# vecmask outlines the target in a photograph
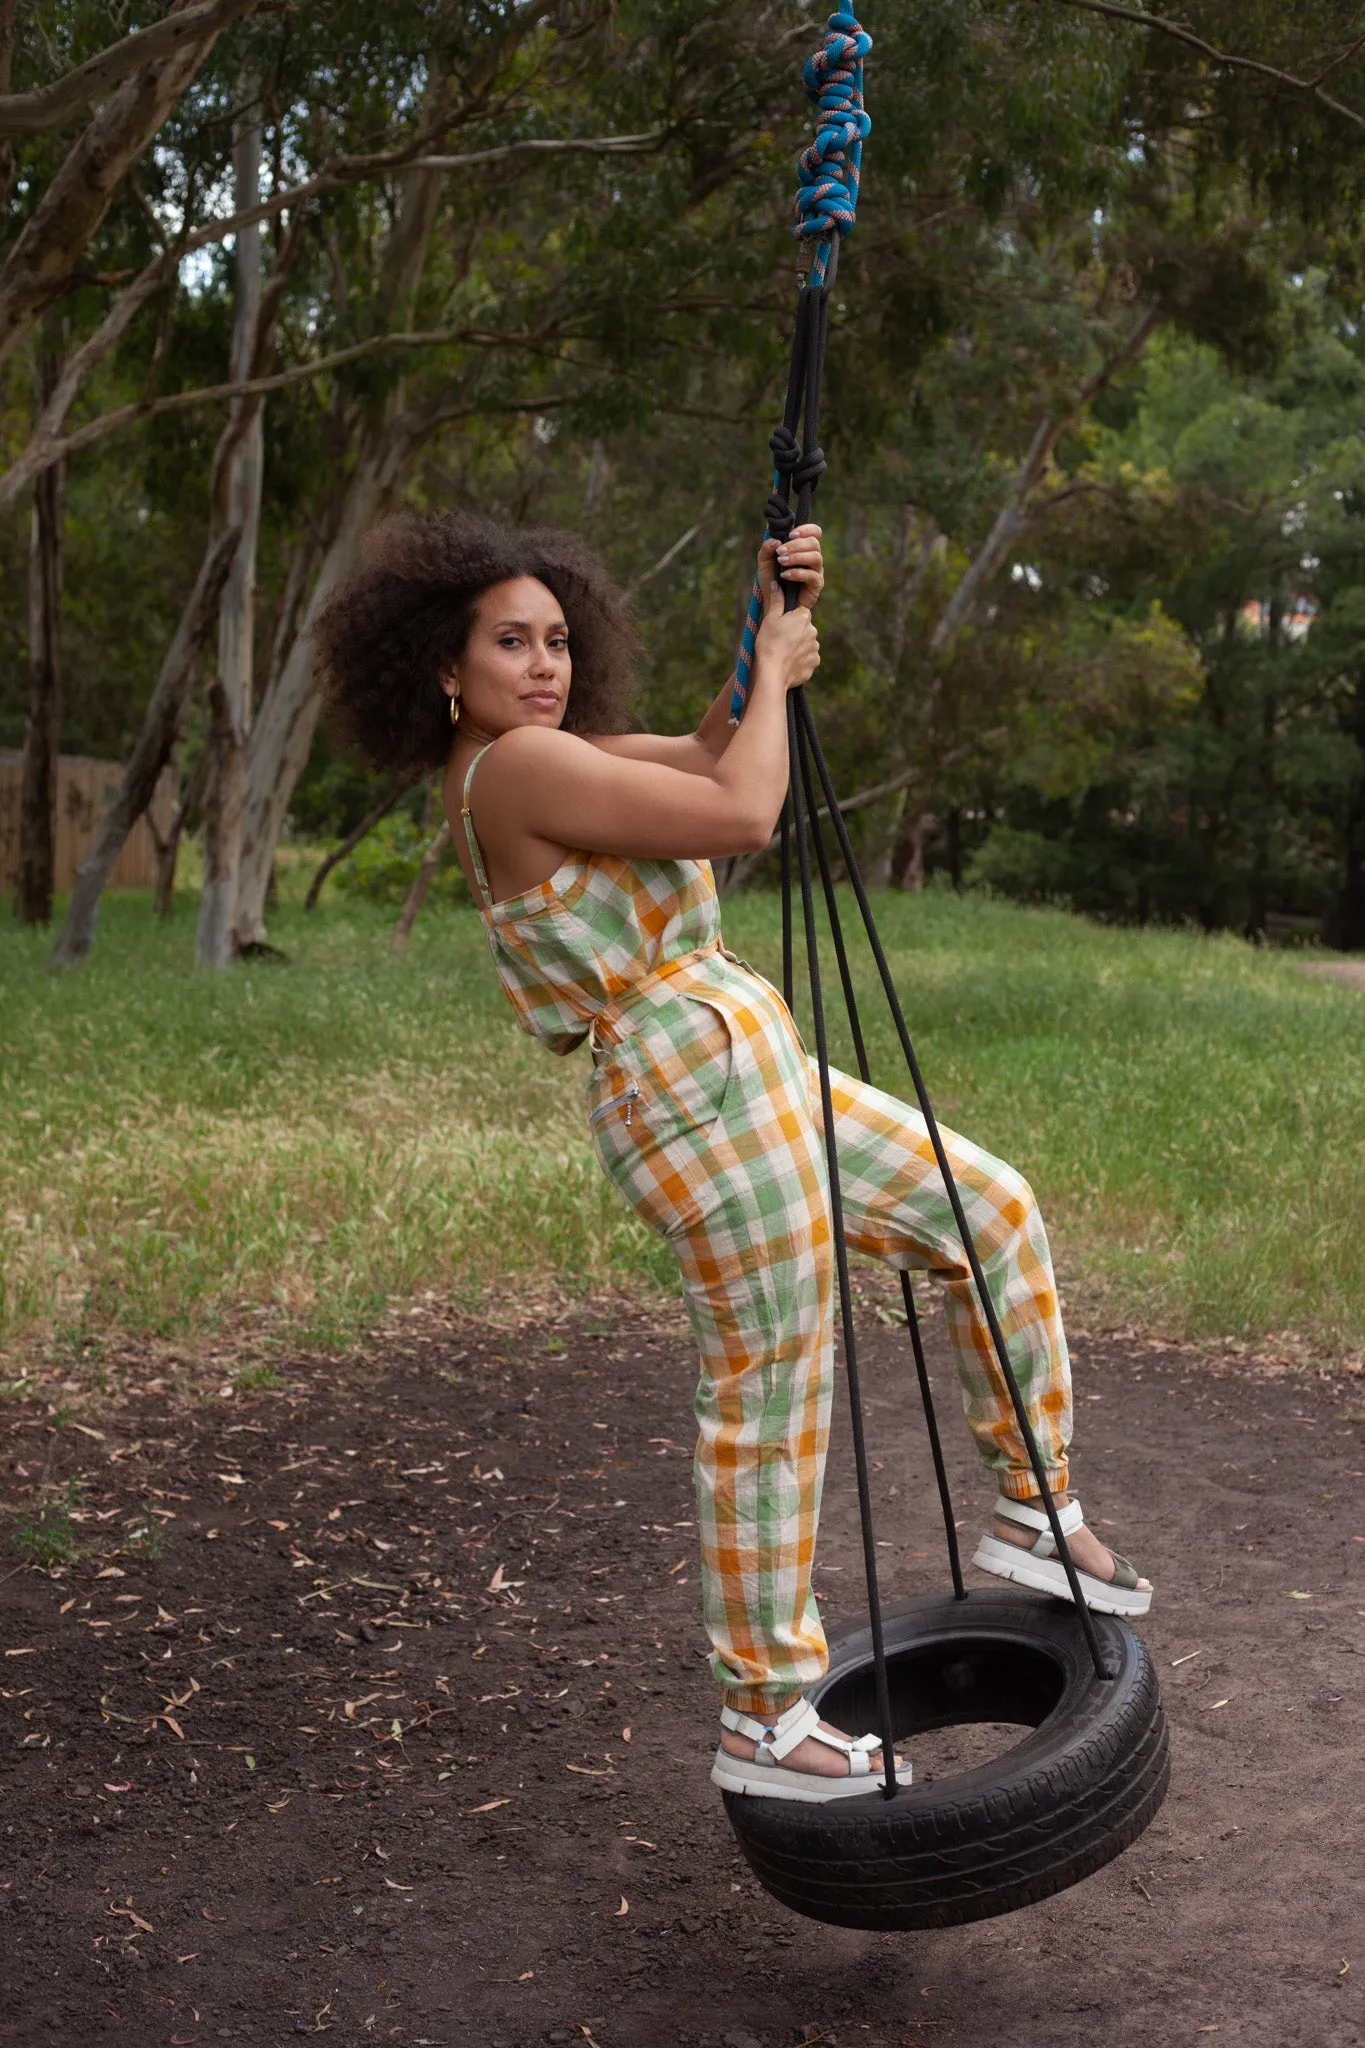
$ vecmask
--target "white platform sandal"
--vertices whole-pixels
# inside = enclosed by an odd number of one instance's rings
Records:
[[[803,1697],[770,1723],[723,1706],[721,1726],[756,1743],[756,1757],[747,1761],[719,1747],[711,1774],[712,1782],[728,1792],[808,1803],[821,1803],[874,1793],[883,1788],[881,1737],[871,1734],[853,1740],[822,1729],[818,1711]],[[809,1736],[848,1758],[847,1776],[827,1776],[782,1768],[782,1760]],[[910,1765],[903,1765],[897,1772],[897,1784],[908,1787],[913,1777]]]
[[[1037,1508],[1002,1495],[997,1500],[996,1513],[1005,1519],[1042,1533],[1029,1550],[988,1534],[982,1537],[972,1561],[977,1567],[1000,1578],[1071,1601],[1071,1591],[1046,1514]],[[1093,1611],[1132,1619],[1146,1615],[1151,1605],[1152,1587],[1139,1588],[1139,1575],[1129,1561],[1113,1551],[1115,1578],[1107,1582],[1077,1568],[1077,1576],[1086,1605]],[[1063,1535],[1069,1537],[1084,1525],[1084,1515],[1079,1501],[1073,1499],[1057,1513]]]

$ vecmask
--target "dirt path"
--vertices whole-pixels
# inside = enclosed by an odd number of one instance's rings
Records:
[[[599,2048],[949,2048],[1240,2044],[1254,2048],[1356,2048],[1362,2032],[1365,1605],[1365,1386],[1256,1376],[1186,1351],[1078,1343],[1079,1490],[1159,1584],[1150,1631],[1174,1729],[1172,1796],[1147,1837],[1093,1880],[1031,1912],[940,1934],[868,1937],[797,1921],[766,1901],[741,1864],[707,1775],[714,1715],[699,1633],[688,1467],[690,1367],[682,1339],[624,1320],[526,1330],[514,1340],[415,1334],[362,1367],[300,1365],[289,1388],[175,1408],[151,1381],[94,1434],[6,1408],[5,1494],[22,1504],[55,1439],[55,1473],[84,1481],[86,1561],[56,1577],[22,1570],[3,1584],[5,1802],[0,1930],[10,1960],[0,2043],[276,2044],[315,2032],[346,2042],[470,2048],[597,2042]],[[870,1320],[867,1362],[888,1589],[893,1597],[945,1581],[924,1452],[894,1332]],[[838,1456],[818,1574],[833,1627],[856,1612],[856,1551],[845,1457]],[[931,1326],[967,1536],[985,1505],[944,1366],[939,1321]],[[145,1553],[148,1509],[162,1519],[162,1554]]]

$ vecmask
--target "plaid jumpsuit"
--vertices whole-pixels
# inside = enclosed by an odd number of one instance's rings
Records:
[[[810,1584],[833,1387],[833,1255],[819,1080],[780,994],[720,944],[719,904],[709,864],[574,853],[544,884],[494,903],[468,808],[477,756],[465,779],[462,816],[491,950],[502,985],[523,1028],[560,1055],[591,1041],[588,1120],[600,1163],[631,1207],[673,1246],[700,1359],[695,1467],[704,1620],[726,1705],[755,1715],[784,1703],[825,1671],[827,1648]],[[847,1244],[899,1268],[927,1268],[946,1284],[947,1317],[969,1428],[1000,1492],[1024,1500],[1038,1493],[920,1112],[838,1070],[831,1075]],[[1030,1188],[1017,1172],[946,1128],[941,1131],[1053,1491],[1066,1488],[1071,1418],[1070,1374],[1046,1233]]]

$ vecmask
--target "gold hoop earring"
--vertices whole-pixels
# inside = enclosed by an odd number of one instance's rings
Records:
[[[460,720],[460,698],[458,693],[452,693],[450,697],[450,717],[452,728],[457,728]]]

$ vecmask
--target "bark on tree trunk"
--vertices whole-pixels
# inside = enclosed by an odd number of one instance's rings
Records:
[[[15,0],[0,0],[0,94],[8,94],[11,87],[15,35],[14,30]],[[13,143],[8,135],[0,140],[0,206],[8,200],[15,172],[15,159]]]
[[[354,564],[366,531],[384,510],[413,452],[440,421],[439,408],[405,410],[401,389],[393,394],[364,436],[334,534],[324,552],[310,598],[288,656],[261,709],[250,743],[236,918],[237,946],[266,943],[265,910],[270,872],[292,792],[307,761],[319,712],[310,629],[327,601]],[[384,302],[401,313],[408,308],[422,273],[440,192],[440,171],[410,174],[384,266]]]
[[[196,965],[217,969],[229,967],[234,957],[234,928],[244,810],[247,745],[252,708],[256,559],[263,479],[263,415],[256,401],[249,422],[229,457],[225,485],[227,522],[242,533],[220,601],[217,695],[211,695],[207,742],[208,762],[204,817],[204,867],[196,941]],[[230,375],[241,380],[251,375],[256,350],[262,290],[260,224],[238,231],[235,254],[236,300]],[[259,112],[254,109],[240,119],[234,142],[235,209],[241,211],[259,198],[262,131]]]
[[[884,889],[890,886],[893,857],[899,841],[902,821],[908,800],[902,792],[891,807],[891,813],[871,856],[863,866],[863,875],[866,885],[871,889]]]
[[[925,845],[928,833],[935,822],[933,814],[918,804],[907,809],[891,864],[891,885],[911,893],[922,893],[925,879]]]
[[[426,850],[395,927],[392,942],[393,950],[403,950],[413,924],[429,891],[437,866],[451,839],[449,821],[444,819]]]
[[[19,828],[19,860],[14,902],[16,917],[25,925],[47,925],[52,919],[54,881],[57,785],[62,719],[61,672],[61,627],[67,470],[63,461],[40,473],[35,481],[28,571],[29,715],[23,754]],[[44,346],[39,361],[39,405],[45,404],[58,377],[58,360],[53,349]]]
[[[158,917],[168,918],[173,914],[175,879],[179,848],[188,820],[203,794],[208,758],[205,750],[200,756],[180,797],[164,840],[158,833],[150,810],[146,816],[157,854],[157,877],[155,886],[154,907]]]
[[[131,826],[150,802],[158,778],[178,739],[192,667],[213,625],[221,593],[240,535],[231,527],[209,547],[166,654],[141,730],[119,789],[86,856],[78,869],[65,923],[50,957],[50,966],[76,965],[87,957],[93,943],[99,900]]]

